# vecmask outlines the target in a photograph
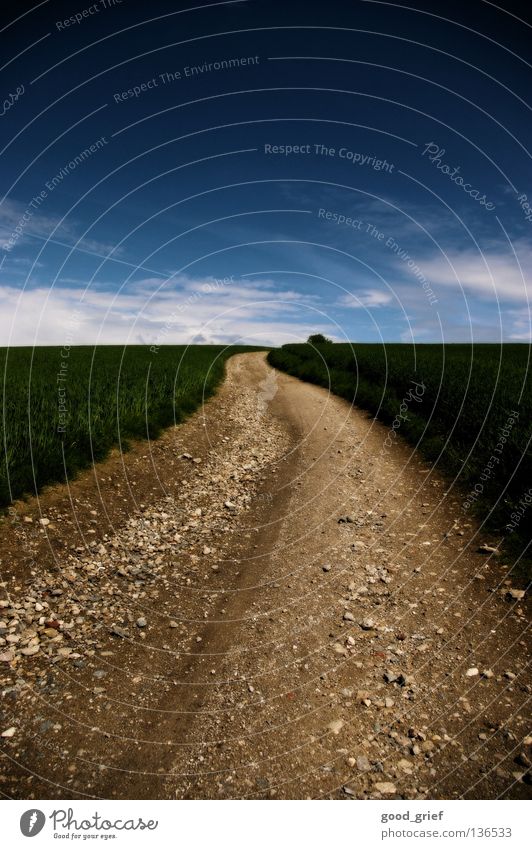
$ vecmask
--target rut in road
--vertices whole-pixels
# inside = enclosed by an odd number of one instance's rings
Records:
[[[509,597],[508,565],[499,557],[477,551],[486,540],[460,508],[462,499],[410,448],[397,439],[390,449],[387,428],[323,390],[271,370],[262,354],[244,354],[229,360],[227,378],[218,395],[180,427],[167,431],[159,441],[108,461],[67,488],[58,486],[22,509],[36,520],[3,526],[11,558],[1,564],[10,589],[19,579],[19,609],[35,624],[37,603],[69,633],[68,641],[35,629],[37,652],[15,656],[2,676],[8,724],[17,730],[4,742],[4,794],[20,798],[254,798],[469,798],[522,797],[527,792],[527,699],[524,601]],[[39,529],[37,507],[51,522]],[[37,559],[42,573],[30,577]]]

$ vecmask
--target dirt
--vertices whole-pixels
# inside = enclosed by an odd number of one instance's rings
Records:
[[[525,798],[530,790],[529,686],[527,675],[527,604],[505,556],[478,548],[495,545],[461,509],[462,498],[399,437],[390,448],[386,426],[323,390],[272,370],[261,353],[232,357],[222,389],[200,411],[153,443],[138,443],[68,483],[16,504],[2,524],[0,638],[1,723],[3,764],[0,791],[9,798]]]

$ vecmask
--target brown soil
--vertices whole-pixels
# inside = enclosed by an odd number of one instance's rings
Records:
[[[66,485],[49,488],[38,498],[17,504],[2,525],[1,575],[6,613],[3,634],[23,635],[0,665],[3,717],[1,731],[16,728],[12,736],[1,739],[3,795],[14,798],[522,798],[528,795],[530,753],[525,602],[508,596],[515,585],[510,566],[502,556],[477,551],[487,540],[460,507],[462,499],[402,441],[385,450],[386,427],[327,392],[270,369],[261,353],[233,357],[220,393],[182,425],[165,432],[157,442],[137,444]],[[19,653],[22,645],[39,646],[31,657]],[[52,630],[38,618],[55,621]]]

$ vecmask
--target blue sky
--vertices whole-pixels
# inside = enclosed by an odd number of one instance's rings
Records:
[[[196,4],[112,2],[47,2],[34,8],[19,2],[2,10],[3,66],[2,70],[0,249],[0,324],[3,344],[124,343],[159,344],[198,342],[270,344],[301,340],[317,329],[335,338],[368,341],[529,341],[532,252],[531,106],[530,21],[510,2],[503,11],[486,2],[401,5],[377,2]]]

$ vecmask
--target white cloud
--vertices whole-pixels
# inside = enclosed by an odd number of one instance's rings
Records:
[[[122,248],[114,250],[114,244],[89,237],[80,238],[77,234],[80,225],[67,219],[62,221],[58,216],[50,215],[45,213],[46,197],[39,206],[28,205],[12,199],[6,198],[0,205],[0,246],[12,243],[8,250],[9,254],[15,254],[22,246],[26,248],[29,242],[45,242],[50,239],[51,244],[60,242],[87,252],[106,255],[113,252],[113,256],[118,257],[122,256]],[[14,232],[18,226],[20,232]]]
[[[168,281],[156,281],[161,288],[157,291],[153,280],[139,281],[117,294],[94,287],[87,290],[82,286],[38,287],[24,290],[8,285],[0,285],[0,334],[9,345],[118,344],[184,344],[197,339],[220,344],[239,340],[246,343],[275,344],[304,339],[312,332],[329,332],[330,328],[321,312],[317,311],[313,299],[291,290],[279,290],[270,280],[250,281],[235,280],[227,285],[215,286],[213,278],[200,279],[181,278]]]
[[[337,302],[338,306],[346,307],[354,309],[378,307],[389,305],[393,300],[392,296],[388,293],[373,289],[360,291],[359,293],[349,293],[340,297]]]
[[[532,279],[530,271],[532,267],[532,245],[524,239],[513,243],[517,259],[513,255],[510,250],[491,246],[481,253],[474,249],[460,250],[454,249],[446,251],[445,256],[435,255],[424,259],[418,263],[428,281],[436,286],[457,288],[461,285],[467,294],[475,295],[496,305],[497,300],[526,303],[532,298]]]

